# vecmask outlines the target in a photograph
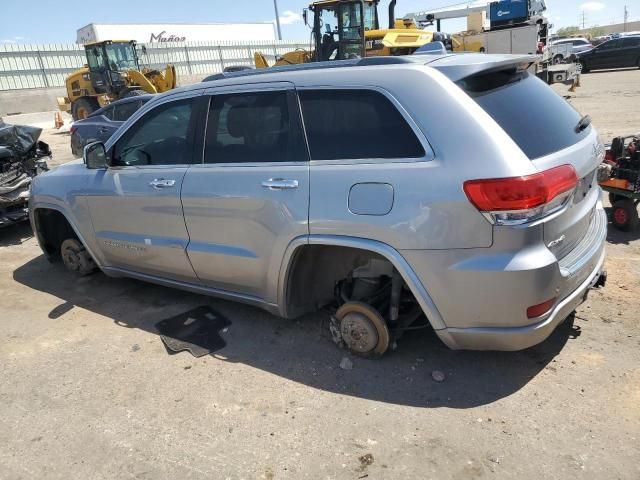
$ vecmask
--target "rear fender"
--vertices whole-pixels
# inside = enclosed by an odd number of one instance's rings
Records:
[[[369,251],[380,255],[388,260],[401,275],[421,307],[435,331],[446,327],[441,315],[431,297],[411,267],[398,251],[384,243],[368,239],[343,236],[321,235],[308,235],[310,236],[299,237],[291,242],[286,251],[281,265],[277,289],[277,302],[281,316],[287,318],[287,294],[286,290],[290,274],[292,274],[292,268],[296,250],[305,245],[341,246]]]

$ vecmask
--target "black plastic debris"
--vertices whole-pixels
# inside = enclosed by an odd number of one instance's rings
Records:
[[[156,326],[169,353],[176,353],[187,350],[196,358],[212,353],[226,346],[226,342],[220,335],[220,330],[230,326],[231,322],[208,306],[202,306],[197,308],[158,322]]]

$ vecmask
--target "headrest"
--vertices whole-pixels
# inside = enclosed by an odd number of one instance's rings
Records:
[[[249,109],[243,105],[231,107],[227,115],[227,130],[230,135],[236,138],[242,138],[246,136],[246,129],[248,128],[249,116]]]

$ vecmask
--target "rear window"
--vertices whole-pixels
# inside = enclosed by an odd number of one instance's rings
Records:
[[[640,46],[640,37],[631,37],[629,38],[624,38],[623,41],[623,47],[633,47]]]
[[[330,90],[304,90],[299,93],[309,147],[312,160],[419,158],[424,156],[425,152],[414,132],[391,101],[379,92],[367,90]]]
[[[506,70],[471,77],[459,81],[458,85],[480,105],[504,130],[530,159],[545,156],[568,147],[578,142],[589,134],[591,126],[580,132],[576,132],[576,127],[582,116],[566,101],[541,80],[527,72],[517,72],[513,70]]]

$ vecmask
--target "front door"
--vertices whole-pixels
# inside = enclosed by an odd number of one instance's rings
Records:
[[[201,282],[213,288],[239,294],[276,304],[277,279],[285,249],[294,238],[308,234],[309,168],[295,92],[290,84],[283,82],[266,85],[253,85],[251,90],[222,88],[211,89],[204,153],[200,164],[195,164],[188,170],[183,183],[182,198],[185,220],[190,239],[187,251],[193,267]]]
[[[108,266],[160,277],[192,282],[197,280],[186,254],[188,236],[184,221],[180,199],[180,189],[194,151],[194,100],[189,98],[165,102],[149,111],[128,129],[109,149],[111,165],[107,170],[97,172],[87,198],[96,237]]]

